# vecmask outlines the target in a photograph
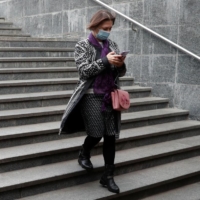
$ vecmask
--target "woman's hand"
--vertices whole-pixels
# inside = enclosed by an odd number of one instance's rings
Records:
[[[121,55],[116,55],[115,52],[109,52],[111,53],[107,54],[107,58],[110,64],[115,65],[113,66],[119,67],[123,66],[125,58],[126,57],[124,57]]]

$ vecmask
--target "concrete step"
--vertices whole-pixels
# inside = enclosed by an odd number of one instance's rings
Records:
[[[86,136],[81,136],[79,137],[62,139],[53,141],[49,141],[6,148],[1,149],[0,162],[1,166],[0,173],[5,172],[43,165],[43,163],[48,164],[75,159],[77,159],[78,152]],[[127,150],[124,152],[134,151],[133,155],[141,156],[141,152],[149,155],[157,157],[156,154],[162,154],[162,156],[168,156],[172,154],[184,153],[185,157],[187,154],[187,152],[195,150],[197,154],[197,152],[200,147],[199,141],[200,137],[200,133],[196,136],[183,138],[174,140],[159,141],[157,136],[157,142],[152,144],[149,142],[147,143],[148,140],[154,141],[150,138],[155,136],[158,132],[156,128],[161,130],[161,126],[157,125],[146,127],[146,130],[146,134],[139,133],[134,129],[122,130],[120,139],[116,142],[116,150]],[[190,121],[185,121],[183,122],[166,124],[169,125],[173,125],[174,127],[170,129],[166,126],[162,129],[159,134],[160,138],[165,134],[172,135],[171,138],[175,132],[181,134],[185,131],[196,130],[200,131],[200,122],[196,123],[190,123]],[[102,153],[102,141],[92,152],[92,160],[94,155],[98,155]],[[148,130],[147,128],[153,129],[156,131],[153,133]],[[141,143],[141,137],[145,142],[143,140],[143,146]],[[141,128],[136,129],[141,132],[142,128]],[[136,149],[128,150],[131,148],[135,148]],[[183,127],[179,127],[182,123]],[[119,158],[121,156],[119,152]]]
[[[149,110],[145,111],[135,112],[126,113],[122,115],[122,128],[124,129],[133,128],[151,125],[158,124],[166,123],[167,122],[171,122],[188,119],[188,114],[190,113],[186,110],[182,110],[174,108],[163,108],[165,109]]]
[[[4,21],[0,21],[0,27],[9,27],[13,26],[13,23],[11,22]]]
[[[135,112],[147,110],[151,110],[163,108],[167,108],[168,107],[169,99],[165,98],[153,97],[147,97],[143,98],[131,99],[131,106],[129,110],[125,112]]]
[[[4,22],[5,20],[5,18],[1,17],[0,18],[0,22]]]
[[[145,186],[149,185],[148,188],[152,188],[156,186],[158,182],[163,185],[173,181],[183,179],[187,177],[198,175],[200,174],[200,156],[195,157],[188,159],[184,159],[185,151],[197,148],[199,149],[199,145],[195,139],[200,139],[199,136],[190,141],[184,140],[178,140],[142,147],[119,151],[116,155],[116,174],[123,174],[116,178],[116,180],[121,190],[121,195],[126,194],[127,196],[127,191],[134,193],[134,187],[141,190],[145,188],[143,184],[145,183]],[[69,187],[83,183],[85,183],[84,187],[88,186],[90,181],[99,179],[100,174],[103,172],[103,160],[102,155],[92,156],[92,161],[95,168],[89,177],[87,172],[78,165],[77,159],[41,166],[28,168],[26,169],[3,173],[1,175],[0,192],[11,191],[16,191],[20,189],[22,196],[17,196],[13,199],[23,197],[23,194],[32,195],[50,190],[50,187],[57,185],[57,189],[64,187]],[[156,163],[156,161],[169,156],[173,157],[181,153],[182,157],[181,161],[167,163]],[[100,187],[98,195],[115,195],[106,190],[102,191]],[[129,173],[125,174],[119,169],[123,169],[129,170]],[[143,162],[143,167],[138,168],[136,164],[142,165]],[[147,163],[153,167],[147,169]],[[99,187],[97,182],[96,182],[94,187]],[[67,195],[65,199],[71,199]],[[82,184],[78,186],[82,189]],[[91,187],[87,187],[92,191]],[[77,187],[76,191],[80,191]],[[69,195],[69,191],[65,194]],[[65,190],[69,190],[73,189],[71,188]],[[130,185],[131,180],[133,181]],[[43,198],[44,199],[50,199],[48,198]],[[97,199],[93,197],[92,199]],[[126,185],[126,187],[122,186]]]
[[[58,106],[52,106],[37,108],[20,109],[14,110],[8,110],[0,111],[0,127],[18,126],[22,125],[39,123],[46,122],[60,121],[62,117],[64,111],[66,107],[66,105],[60,105]],[[167,108],[169,109],[162,109],[129,113],[124,113],[122,116],[122,128],[132,128],[150,125],[168,122],[174,121],[183,120],[188,118],[188,111],[176,109],[171,109]]]
[[[9,33],[11,34],[7,33],[2,33],[1,32],[0,37],[17,37],[15,38],[22,37],[26,37],[24,38],[29,37],[31,37],[31,35],[27,34],[22,34],[18,33],[20,34],[16,33]]]
[[[77,38],[40,38],[31,38],[33,37],[26,38],[20,37],[22,38],[8,37],[0,37],[0,47],[52,47],[61,48],[65,48],[69,47],[74,48],[74,47],[78,40]]]
[[[71,78],[78,77],[77,67],[46,67],[44,68],[2,68],[0,70],[0,81],[17,80],[23,80],[42,79],[48,79],[53,78],[51,79],[62,78]]]
[[[7,48],[3,47],[5,48],[0,48],[0,57],[73,57],[74,55],[73,50],[74,52],[74,48],[58,48],[32,47],[9,47],[11,48],[5,47]]]
[[[175,189],[160,193],[161,194],[153,195],[151,196],[146,198],[142,198],[142,200],[198,200],[200,196],[200,192],[199,188],[200,186],[200,182],[196,182],[198,183],[195,183],[180,187]]]
[[[39,58],[35,59],[37,57],[31,57],[33,58],[31,59],[35,61],[29,61],[30,60],[25,61],[21,61],[5,62],[0,62],[0,69],[3,68],[35,68],[52,67],[75,67],[75,64],[74,59],[70,58],[70,57],[66,59],[62,59],[65,57],[60,57],[60,59],[52,59],[55,57],[46,57],[46,59],[40,60]]]
[[[59,78],[55,79],[42,79],[22,80],[16,80],[4,81],[0,81],[0,94],[10,94],[29,93],[53,91],[70,90],[74,89],[77,84],[78,80],[78,78]],[[133,84],[133,78],[129,77],[124,77],[120,78],[120,85],[123,86],[132,86]]]
[[[74,88],[77,83],[77,78],[64,78],[60,79],[46,79],[28,80],[8,81],[0,81],[0,93],[3,94],[19,94],[26,93],[45,92],[67,90],[69,90],[74,89]]]
[[[141,87],[137,85],[132,85],[134,86],[122,86],[121,88],[124,90],[128,91],[131,98],[136,98],[149,97],[151,94],[151,89],[153,88],[149,87]]]
[[[140,199],[149,193],[146,192],[159,192],[160,188],[166,186],[171,187],[179,184],[190,177],[199,176],[200,172],[200,157],[199,156],[192,158],[183,160],[172,163],[167,164],[129,173],[114,177],[116,182],[120,188],[120,194],[115,194],[110,192],[106,189],[100,186],[98,181],[91,182],[84,184],[76,186],[50,192],[43,194],[36,195],[31,197],[22,198],[21,200],[41,200],[46,199],[51,200],[58,199],[62,200],[67,199],[73,199],[80,200],[85,199],[90,200],[97,199],[101,200],[114,199],[123,200],[121,199],[132,200]]]
[[[71,91],[60,91],[32,93],[17,94],[1,95],[0,96],[0,110],[20,109],[27,108],[39,107],[48,106],[61,105],[65,105],[68,101],[70,97],[72,94],[73,90],[69,90]],[[146,99],[144,95],[149,96],[151,90],[152,89],[147,87],[142,89],[144,90],[142,91],[138,91],[139,86],[134,86],[130,87],[122,87],[123,90],[124,88],[129,92],[130,98],[136,98],[139,96],[144,96],[144,98],[141,98],[138,102],[138,107],[142,108],[141,109],[141,110],[148,109],[154,109],[164,107],[166,107],[169,100],[160,98],[162,99],[157,98],[153,101]],[[139,102],[143,101],[144,100],[146,101],[145,105],[139,105]],[[131,100],[133,106],[136,106],[136,101],[138,100]],[[139,108],[136,109],[139,110]]]
[[[140,127],[132,129],[126,129],[121,131],[121,139],[123,136],[123,140],[132,141],[131,145],[132,147],[139,146],[165,141],[179,138],[192,136],[199,135],[199,131],[200,125],[198,121],[184,120],[183,121],[171,122],[163,124],[159,124],[148,126]],[[76,134],[68,135],[64,135],[58,136],[58,132],[60,124],[60,120],[55,122],[41,123],[28,125],[8,127],[4,128],[0,128],[0,148],[2,148],[26,144],[42,142],[78,136]],[[85,135],[85,133],[80,133],[80,135]]]
[[[26,57],[22,58],[12,57],[13,58],[10,57],[6,58],[0,58],[0,68],[31,68],[50,67],[62,67],[69,66],[67,67],[75,66],[75,62],[73,57]]]
[[[44,61],[49,62],[49,61],[53,62],[60,61],[65,61],[65,62],[69,60],[70,61],[74,61],[74,58],[72,57],[67,57],[61,58],[63,57],[59,58],[61,57],[52,57],[48,58],[44,57],[24,57],[26,58],[20,57],[11,57],[6,58],[0,58],[0,63],[6,62],[10,63],[17,62],[46,62]]]
[[[9,42],[7,41],[13,42],[11,41],[25,42],[29,42],[27,41],[32,42],[76,42],[80,39],[76,37],[57,38],[44,37],[38,37],[22,38],[17,38],[9,37],[11,38],[7,37],[9,38],[0,38],[1,41],[5,41]]]
[[[74,48],[60,48],[56,47],[58,48],[54,47],[55,48],[49,47],[0,47],[0,52],[36,52],[34,51],[42,52],[61,52],[59,51],[68,52],[73,52],[74,50]]]
[[[16,28],[6,27],[8,28],[4,27],[0,27],[0,35],[4,34],[3,35],[9,34],[7,35],[17,35],[21,34],[22,30],[21,28]]]

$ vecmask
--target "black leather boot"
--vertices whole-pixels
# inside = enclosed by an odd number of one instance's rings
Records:
[[[90,160],[90,152],[88,152],[84,149],[83,145],[79,153],[78,162],[81,166],[83,168],[87,170],[87,171],[91,171],[93,168],[93,166]]]
[[[104,187],[108,187],[106,188],[111,192],[115,193],[119,193],[120,191],[119,187],[118,187],[114,181],[113,177],[114,171],[114,167],[115,169],[114,165],[106,165],[105,168],[104,174],[102,176],[100,180],[100,185],[101,183]]]

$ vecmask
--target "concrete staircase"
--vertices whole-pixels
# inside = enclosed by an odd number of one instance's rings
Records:
[[[14,27],[12,22],[8,22],[4,20],[6,19],[3,18],[0,18],[0,37],[30,37],[30,35],[28,34],[23,34],[21,28],[18,28]]]
[[[66,39],[32,38],[24,35],[17,28],[13,29],[11,24],[0,17],[0,150],[0,200],[22,199],[33,200],[70,200],[115,199],[132,200],[145,198],[160,199],[152,195],[172,189],[181,190],[181,186],[189,188],[196,187],[200,177],[200,122],[188,120],[188,111],[168,107],[168,99],[151,96],[151,88],[134,85],[132,77],[122,77],[120,81],[123,89],[129,91],[131,98],[131,108],[122,114],[122,125],[121,138],[117,141],[116,170],[116,181],[122,192],[118,195],[113,194],[100,186],[98,181],[103,171],[102,142],[92,151],[92,160],[95,168],[92,173],[88,173],[79,166],[77,162],[78,151],[84,140],[85,133],[58,136],[58,130],[63,112],[76,84],[78,75],[73,58],[73,48],[78,39]],[[196,190],[195,195],[200,194]],[[165,200],[169,199],[167,194]],[[173,191],[169,194],[173,195]]]

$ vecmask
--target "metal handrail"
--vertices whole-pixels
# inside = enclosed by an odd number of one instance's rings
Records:
[[[136,21],[127,16],[113,8],[104,3],[99,0],[92,0],[95,1],[97,3],[110,10],[113,11],[119,15],[130,21],[140,27],[149,32],[153,35],[154,35],[168,43],[173,46],[182,51],[199,60],[200,60],[200,57],[197,55],[188,50],[177,44],[168,39],[152,30]]]

